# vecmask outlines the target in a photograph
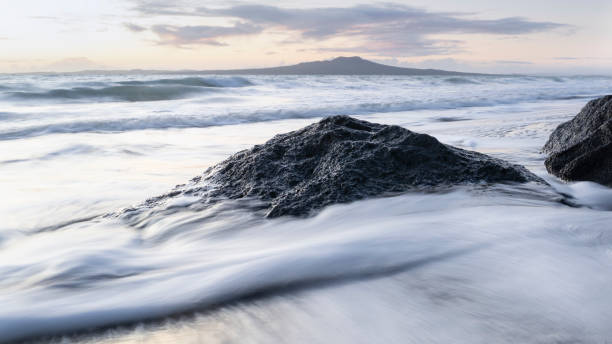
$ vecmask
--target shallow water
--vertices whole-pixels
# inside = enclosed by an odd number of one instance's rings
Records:
[[[604,342],[611,339],[612,299],[606,294],[612,285],[612,212],[612,191],[593,183],[563,184],[545,173],[540,149],[553,127],[573,116],[590,97],[612,92],[612,78],[472,77],[463,79],[439,77],[223,77],[148,75],[6,75],[1,78],[0,101],[0,185],[3,191],[0,219],[0,341],[45,335],[59,335],[49,342],[254,342],[347,342],[461,342]],[[313,218],[264,220],[248,211],[243,202],[226,202],[208,210],[198,210],[196,199],[179,199],[135,224],[109,215],[183,183],[234,152],[265,141],[277,133],[294,130],[327,115],[352,113],[363,119],[400,126],[436,136],[440,141],[520,163],[547,179],[551,185],[461,187],[444,193],[410,194],[329,207]],[[61,335],[101,326],[109,328],[66,338]],[[573,196],[574,208],[560,203],[560,193]],[[136,323],[151,319],[137,326],[115,327],[121,323]]]

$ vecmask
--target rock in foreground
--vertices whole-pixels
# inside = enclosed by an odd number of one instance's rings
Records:
[[[551,135],[543,150],[550,154],[545,163],[548,172],[568,181],[592,181],[612,187],[612,94],[589,102],[573,119],[558,126]]]
[[[481,154],[445,145],[429,135],[414,133],[398,126],[376,124],[344,116],[333,116],[296,131],[276,136],[266,143],[238,153],[206,171],[203,176],[195,178],[190,185],[181,186],[166,197],[182,194],[197,196],[207,200],[253,198],[263,201],[268,218],[288,215],[303,216],[328,205],[354,201],[368,197],[392,194],[413,190],[421,190],[433,187],[470,183],[524,182],[541,180],[523,167]]]

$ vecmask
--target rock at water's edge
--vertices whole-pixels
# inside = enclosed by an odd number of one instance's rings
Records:
[[[545,162],[546,169],[550,173],[568,181],[591,181],[612,187],[612,94],[591,101],[571,120],[560,125],[556,128],[545,145],[543,151],[550,154]]]
[[[332,204],[349,202],[370,197],[423,189],[469,183],[486,183],[543,181],[523,167],[479,153],[465,150],[443,144],[429,135],[415,133],[401,127],[377,124],[355,119],[347,116],[333,116],[296,131],[276,136],[264,144],[239,152],[205,172],[203,176],[195,178],[191,183],[176,190],[167,197],[181,194],[202,197],[208,200],[253,198],[263,201],[268,217],[276,217],[285,215],[304,216],[316,210]]]

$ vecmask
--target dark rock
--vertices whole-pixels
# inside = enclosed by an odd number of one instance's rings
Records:
[[[469,183],[485,183],[543,181],[524,168],[486,155],[457,148],[443,144],[429,135],[414,133],[398,126],[376,124],[343,116],[333,116],[296,131],[276,136],[264,144],[239,152],[205,172],[203,176],[195,178],[190,185],[178,187],[179,194],[194,195],[208,200],[253,198],[261,201],[268,217],[288,215],[303,216],[328,205],[354,201],[368,197],[394,194],[411,190],[425,190],[437,187]],[[151,201],[156,204],[164,196]]]
[[[612,94],[589,102],[573,119],[558,126],[551,135],[544,147],[543,151],[550,154],[544,163],[549,173],[568,181],[592,181],[612,187]]]

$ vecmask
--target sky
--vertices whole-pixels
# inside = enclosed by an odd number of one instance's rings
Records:
[[[220,69],[266,67],[329,59],[339,56],[360,56],[377,62],[406,67],[447,69],[472,72],[562,74],[612,74],[612,0],[522,0],[502,1],[480,0],[420,0],[375,2],[344,0],[328,1],[262,0],[258,1],[132,0],[0,0],[3,5],[0,15],[0,73],[49,71],[61,72],[92,69]]]

